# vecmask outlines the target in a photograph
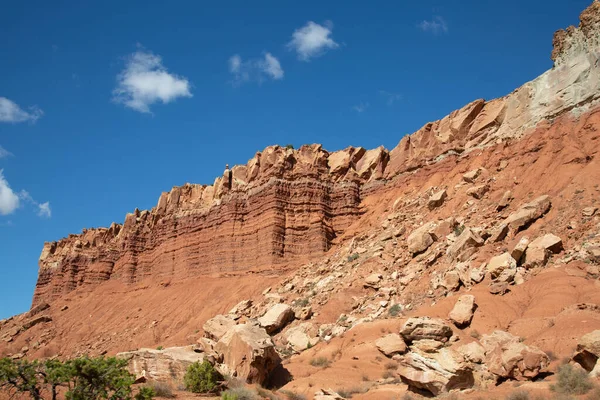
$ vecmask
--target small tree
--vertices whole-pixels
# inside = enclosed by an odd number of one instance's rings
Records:
[[[184,381],[186,389],[194,393],[206,393],[213,392],[218,386],[218,381],[222,379],[222,377],[207,360],[202,362],[203,363],[196,362],[190,365],[184,377]]]
[[[37,400],[42,400],[41,393],[42,392],[39,369],[39,364],[36,362],[30,362],[26,360],[13,361],[13,360],[6,358],[0,359],[0,389],[5,389],[11,392],[29,393],[32,399]]]
[[[114,358],[103,358],[105,357],[93,358],[84,357],[72,360],[66,363],[69,373],[72,378],[72,387],[66,394],[66,400],[89,400],[93,399],[97,400],[102,399],[114,400],[127,399],[131,399],[131,386],[134,381],[134,376],[126,370],[127,361]]]
[[[58,395],[57,387],[68,385],[71,379],[70,369],[63,363],[57,360],[47,360],[43,366],[43,370],[41,371],[42,377],[43,375],[44,384],[48,386],[51,393],[52,400],[56,400]]]

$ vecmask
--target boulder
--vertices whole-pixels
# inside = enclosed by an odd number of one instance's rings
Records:
[[[474,181],[478,178],[481,173],[481,168],[479,168],[468,172],[463,175],[463,180],[468,183],[474,183]]]
[[[425,353],[418,350],[412,351],[401,358],[398,372],[403,382],[410,386],[408,387],[427,391],[436,396],[447,392],[454,389],[466,389],[472,387],[474,383],[474,379],[470,364],[466,362],[461,354],[451,349],[443,348],[439,352],[431,353]]]
[[[426,317],[414,317],[408,319],[404,324],[400,332],[400,333],[406,341],[411,342],[416,340],[429,339],[445,342],[451,337],[453,333],[452,328],[441,319]]]
[[[531,202],[524,205],[512,214],[504,221],[509,227],[511,231],[518,232],[545,214],[551,208],[551,202],[549,196],[545,195],[537,198]]]
[[[117,354],[117,358],[127,360],[128,364],[128,369],[137,379],[144,380],[142,379],[164,382],[182,382],[188,367],[195,362],[203,362],[205,358],[205,353],[194,352],[194,346],[188,346],[184,347],[176,347],[159,350],[143,348],[139,350],[130,352],[125,352]]]
[[[509,190],[504,193],[502,198],[497,205],[496,209],[497,211],[501,211],[509,206],[511,201],[512,201],[512,192]]]
[[[250,310],[252,305],[253,305],[253,301],[251,300],[244,300],[240,302],[229,311],[229,314],[233,316],[234,316],[235,320],[244,315],[247,315]]]
[[[447,197],[447,193],[445,189],[443,189],[431,195],[428,201],[428,208],[431,210],[435,208],[440,207],[444,202]]]
[[[22,330],[27,330],[38,324],[43,323],[52,322],[52,317],[51,317],[47,315],[43,315],[41,316],[37,316],[32,318],[25,322],[22,326]]]
[[[452,259],[457,259],[460,261],[464,261],[468,258],[475,253],[476,249],[484,244],[484,240],[476,233],[469,228],[465,228],[453,244],[449,247],[447,251],[447,255]]]
[[[460,276],[458,272],[456,271],[450,271],[445,273],[441,283],[441,285],[449,291],[455,291],[459,289],[461,282]]]
[[[270,334],[279,331],[295,318],[295,314],[292,308],[286,304],[280,303],[275,305],[266,312],[262,317],[258,318],[258,321],[261,327],[265,328],[266,332]]]
[[[530,243],[529,238],[525,236],[521,238],[517,244],[510,253],[517,263],[519,263],[522,257]]]
[[[435,228],[435,223],[427,223],[414,231],[409,235],[407,239],[408,249],[411,253],[416,254],[424,252],[426,250],[434,243],[435,239],[434,235],[430,232]]]
[[[321,389],[317,391],[316,391],[313,398],[315,400],[345,400],[345,398],[341,396],[336,392],[330,389]]]
[[[546,249],[542,247],[533,247],[529,246],[525,252],[524,257],[522,261],[522,266],[527,269],[545,266],[548,261],[550,256],[550,252]]]
[[[478,283],[482,282],[485,277],[485,264],[480,268],[473,268],[470,272],[470,278],[473,283]]]
[[[449,319],[458,327],[465,327],[469,325],[473,317],[476,306],[475,300],[475,296],[471,295],[461,295],[458,299],[453,308],[449,314]]]
[[[416,340],[412,342],[411,347],[412,350],[417,350],[421,352],[428,353],[434,353],[438,352],[441,348],[445,347],[445,343],[436,340],[430,339],[422,339],[420,340]]]
[[[591,217],[595,215],[598,209],[598,208],[593,206],[591,207],[587,207],[582,210],[582,215],[585,217]]]
[[[504,282],[493,282],[489,287],[489,291],[491,294],[498,295],[502,295],[506,294],[509,290],[508,287],[508,283]]]
[[[231,328],[236,325],[236,321],[232,318],[228,316],[222,315],[216,315],[216,316],[206,321],[203,327],[204,332],[204,336],[213,340],[217,341]]]
[[[520,338],[504,331],[497,330],[490,334],[482,336],[480,341],[485,351],[485,362],[489,371],[501,379],[531,380],[546,370],[549,364],[549,358],[544,352],[533,346],[528,346],[521,342]]]
[[[216,343],[215,350],[220,356],[222,364],[219,366],[223,374],[234,376],[248,383],[253,383],[264,384],[272,371],[282,362],[275,349],[274,343],[265,329],[255,325],[245,324],[241,324],[233,327]]]
[[[490,242],[494,243],[502,241],[506,237],[509,232],[508,224],[502,223],[492,231],[490,236],[489,239]]]
[[[375,344],[378,350],[389,358],[397,354],[403,354],[406,352],[407,348],[406,344],[402,337],[398,334],[389,334],[377,340],[376,340]]]
[[[543,236],[536,239],[529,244],[529,248],[542,248],[551,252],[555,254],[560,253],[563,249],[563,245],[562,241],[558,236],[551,234],[547,234]]]
[[[368,276],[365,280],[363,285],[364,287],[379,288],[380,281],[383,279],[382,275],[380,274],[375,273]]]
[[[475,198],[476,199],[482,199],[485,195],[490,189],[489,185],[485,184],[483,185],[479,185],[471,188],[467,190],[466,194],[471,196]]]
[[[463,345],[457,348],[457,351],[462,354],[465,360],[475,363],[479,364],[483,362],[485,358],[485,350],[479,342],[476,341]]]
[[[513,257],[508,253],[503,253],[502,255],[496,256],[491,259],[488,263],[487,268],[488,273],[491,275],[492,279],[497,279],[504,271],[508,269],[512,270],[516,272],[517,263]]]
[[[290,328],[282,335],[286,343],[296,352],[301,352],[313,346],[319,342],[318,332],[312,323],[304,323]]]
[[[591,372],[598,369],[599,364],[598,360],[600,357],[600,330],[596,330],[581,337],[578,343],[576,354],[573,356],[573,360],[583,367],[586,371]]]

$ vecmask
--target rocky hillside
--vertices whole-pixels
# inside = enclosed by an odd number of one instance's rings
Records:
[[[566,357],[591,372],[597,359],[582,336],[600,328],[600,222],[598,145],[600,125],[600,0],[582,12],[580,25],[554,34],[553,68],[505,97],[489,101],[477,100],[403,138],[394,150],[352,148],[330,153],[315,144],[295,150],[274,146],[256,154],[246,165],[227,168],[212,186],[186,185],[162,194],[155,208],[126,215],[125,223],[87,231],[44,245],[32,311],[0,322],[0,354],[20,358],[125,352],[137,374],[151,374],[156,379],[179,379],[155,368],[157,358],[171,360],[171,370],[183,371],[180,363],[198,357],[209,359],[223,371],[253,382],[270,383],[311,396],[319,389],[339,389],[365,382],[356,398],[375,399],[412,390],[436,395],[457,389],[502,390],[504,381],[543,381],[532,389],[546,390],[560,358]],[[136,351],[141,347],[192,345],[188,348]],[[314,360],[325,359],[327,369]]]
[[[116,279],[126,283],[136,283],[151,275],[180,280],[208,273],[239,271],[280,264],[293,260],[318,257],[329,250],[334,240],[362,215],[361,201],[382,186],[394,186],[398,177],[443,159],[520,137],[543,121],[552,121],[561,114],[571,111],[582,113],[591,108],[600,96],[600,71],[597,67],[600,46],[597,36],[599,20],[596,2],[582,15],[581,26],[557,32],[554,39],[553,68],[505,97],[491,101],[477,100],[438,121],[430,123],[411,135],[405,136],[393,150],[352,148],[330,153],[318,145],[304,146],[297,150],[274,146],[257,153],[247,164],[228,169],[210,186],[189,184],[162,194],[156,207],[147,211],[136,210],[127,215],[123,224],[113,223],[109,228],[91,229],[58,241],[45,244],[40,259],[40,269],[33,304],[53,300],[79,287],[89,287],[110,279]]]

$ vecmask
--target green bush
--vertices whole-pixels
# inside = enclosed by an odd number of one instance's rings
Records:
[[[26,360],[15,361],[5,358],[0,360],[0,391],[15,393],[28,394],[33,400],[42,400],[41,392],[48,391],[54,400],[58,397],[59,387],[65,387],[65,399],[70,400],[131,399],[131,386],[135,379],[126,369],[127,361],[114,358],[92,358],[84,357],[63,362],[52,360],[42,363],[35,361],[31,362]]]
[[[83,357],[68,361],[65,365],[71,378],[71,382],[72,386],[65,396],[67,400],[116,399],[129,399],[131,396],[131,386],[134,381],[134,376],[127,371],[127,361],[113,357],[107,358],[102,357],[94,358]]]
[[[348,262],[351,262],[357,260],[359,258],[359,254],[357,253],[353,253],[353,254],[348,256],[347,259]]]
[[[588,375],[584,370],[576,369],[572,366],[567,364],[559,367],[557,377],[557,383],[550,386],[551,390],[557,392],[565,394],[571,394],[578,395],[585,394],[593,388],[593,385]]]
[[[215,391],[218,387],[218,381],[223,379],[222,377],[207,360],[201,363],[196,362],[188,367],[188,369],[184,377],[184,382],[186,390],[195,393],[207,393]]]
[[[139,391],[135,396],[135,400],[149,400],[153,399],[156,394],[152,387],[146,386],[145,387],[141,387]]]
[[[395,317],[399,315],[402,311],[402,306],[399,304],[395,304],[389,308],[388,313],[390,316]]]
[[[13,361],[13,360],[6,358],[0,359],[0,388],[9,392],[15,393],[29,393],[32,399],[37,400],[41,400],[42,384],[42,376],[39,371],[40,365],[36,362],[30,362],[26,360]]]

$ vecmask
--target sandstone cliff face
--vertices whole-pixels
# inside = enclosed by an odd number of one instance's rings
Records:
[[[394,150],[352,148],[330,153],[316,145],[304,146],[297,150],[273,146],[258,153],[246,164],[228,169],[211,186],[187,184],[162,194],[153,210],[138,211],[127,215],[123,224],[112,224],[110,228],[91,229],[58,241],[45,244],[39,262],[39,275],[33,301],[34,305],[53,300],[79,287],[91,287],[110,278],[132,284],[148,277],[177,280],[205,274],[233,272],[273,266],[300,258],[318,257],[328,250],[335,239],[362,214],[361,202],[367,194],[402,175],[447,157],[520,137],[544,120],[552,120],[566,112],[584,112],[599,101],[600,93],[600,35],[600,1],[596,0],[581,16],[580,27],[557,32],[554,39],[553,68],[505,97],[489,101],[477,100],[438,121],[429,123],[413,134],[404,136]]]
[[[109,279],[118,279],[127,283],[134,283],[148,277],[179,279],[204,274],[235,271],[273,265],[298,256],[319,256],[329,249],[332,240],[360,215],[361,185],[381,177],[388,159],[388,153],[382,148],[368,151],[352,147],[331,154],[316,144],[295,150],[272,146],[257,154],[246,165],[229,168],[210,186],[186,184],[161,195],[155,209],[128,213],[122,225],[114,224],[109,228],[91,229],[56,242],[46,243],[41,254],[39,276],[33,303],[52,300],[80,286],[91,286]]]

